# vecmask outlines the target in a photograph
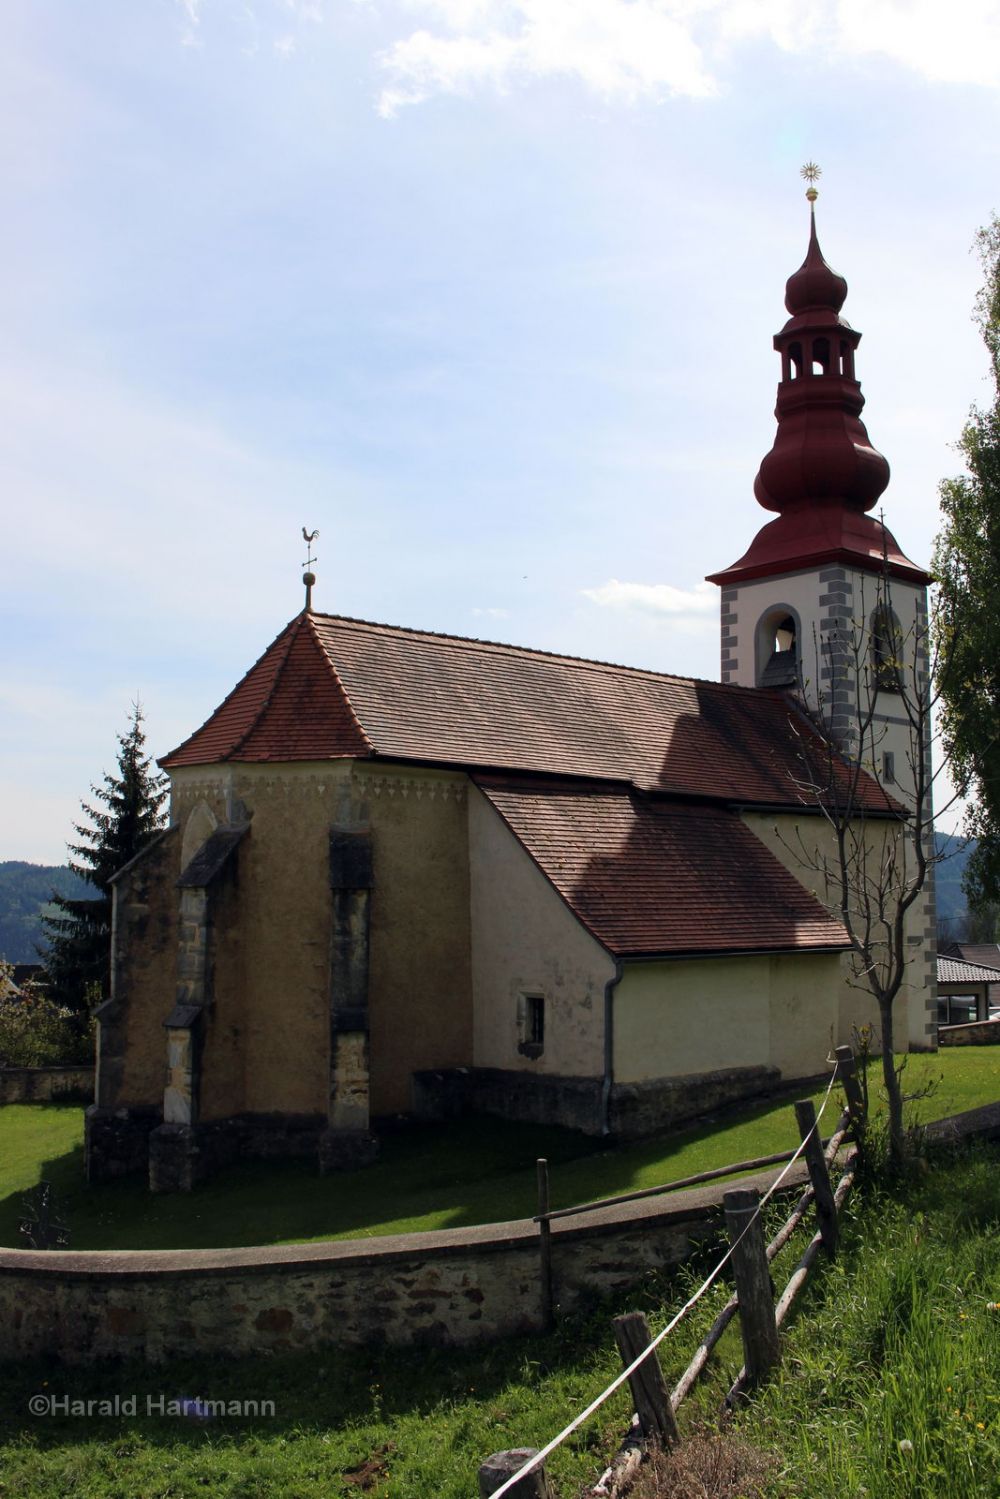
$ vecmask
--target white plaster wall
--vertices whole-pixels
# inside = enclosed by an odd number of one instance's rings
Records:
[[[468,810],[469,840],[474,1048],[474,1065],[570,1076],[602,1076],[604,989],[616,970],[610,955],[575,918],[484,796],[470,785]],[[518,1000],[525,992],[545,995],[545,1041],[543,1055],[533,1060],[518,1051]]]

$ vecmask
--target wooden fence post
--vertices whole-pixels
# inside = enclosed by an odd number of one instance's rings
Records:
[[[657,1441],[664,1449],[676,1445],[680,1439],[670,1397],[656,1352],[652,1351],[628,1378],[643,1437]],[[627,1368],[641,1352],[650,1345],[651,1335],[646,1317],[640,1312],[633,1312],[614,1318],[612,1323],[616,1340],[624,1364]]]
[[[863,1098],[856,1074],[856,1062],[851,1046],[837,1046],[834,1053],[837,1063],[837,1077],[843,1086],[847,1100],[847,1104],[859,1143],[861,1143],[866,1123]]]
[[[818,1225],[824,1246],[831,1255],[835,1254],[839,1237],[837,1212],[826,1160],[820,1135],[816,1125],[816,1110],[810,1099],[795,1102],[794,1107],[801,1138],[806,1141],[804,1153],[815,1195]]]
[[[738,1299],[747,1385],[761,1381],[779,1361],[780,1353],[771,1282],[761,1219],[758,1213],[759,1195],[756,1189],[733,1189],[724,1195],[724,1204],[727,1227],[733,1247],[732,1259]]]
[[[537,1177],[537,1193],[539,1224],[540,1290],[540,1303],[542,1326],[546,1331],[552,1326],[553,1318],[552,1258],[551,1251],[551,1225],[547,1217],[549,1210],[549,1183],[547,1158],[539,1158],[536,1163]]]
[[[478,1469],[479,1499],[488,1499],[527,1461],[534,1456],[538,1448],[519,1448],[496,1453],[489,1457]],[[555,1499],[555,1494],[542,1463],[515,1483],[508,1491],[510,1499]]]

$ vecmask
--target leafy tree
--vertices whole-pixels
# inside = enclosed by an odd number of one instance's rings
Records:
[[[978,233],[976,243],[986,278],[976,300],[975,316],[989,354],[994,393],[990,407],[973,407],[958,445],[966,460],[967,473],[940,484],[941,503],[945,522],[936,544],[934,566],[939,582],[938,640],[938,688],[942,702],[942,730],[957,788],[973,800],[966,819],[966,832],[978,842],[966,869],[964,883],[972,910],[1000,901],[1000,219],[996,216]]]
[[[33,1067],[93,1061],[93,1021],[81,1022],[81,1018],[51,1000],[30,982],[17,989],[13,986],[13,966],[0,960],[0,1067]]]
[[[141,706],[135,703],[127,732],[118,736],[119,750],[116,775],[105,773],[102,785],[91,788],[100,805],[81,804],[88,823],[74,825],[81,842],[69,845],[69,869],[92,885],[96,895],[89,899],[72,898],[53,893],[52,900],[59,914],[44,919],[49,945],[43,956],[51,999],[79,1014],[107,995],[110,976],[111,914],[111,877],[150,843],[164,823],[163,806],[167,794],[164,780],[155,770],[146,752]]]

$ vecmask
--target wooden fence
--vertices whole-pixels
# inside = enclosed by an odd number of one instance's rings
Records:
[[[547,1164],[538,1161],[539,1247],[543,1300],[549,1319],[553,1315],[550,1224],[554,1219],[676,1190],[790,1160],[801,1152],[808,1167],[809,1182],[774,1238],[765,1244],[758,1190],[737,1187],[724,1194],[724,1208],[736,1291],[716,1318],[672,1392],[668,1390],[647,1320],[639,1311],[613,1318],[612,1327],[635,1406],[635,1415],[618,1455],[590,1493],[608,1499],[623,1495],[634,1479],[648,1444],[670,1447],[680,1441],[676,1412],[706,1366],[715,1346],[738,1311],[745,1360],[725,1400],[723,1409],[732,1410],[781,1360],[779,1333],[820,1251],[835,1255],[839,1237],[839,1212],[853,1183],[865,1124],[864,1107],[851,1047],[837,1047],[835,1079],[843,1085],[847,1104],[830,1139],[821,1141],[812,1100],[801,1100],[793,1106],[802,1143],[798,1149],[737,1163],[659,1186],[570,1208],[550,1210]],[[479,1469],[480,1499],[501,1493],[513,1499],[555,1499],[551,1480],[540,1461],[513,1483],[512,1479],[537,1455],[535,1449],[518,1448],[492,1455]],[[776,1303],[772,1288],[770,1265],[814,1206],[816,1229]],[[850,1134],[839,1182],[834,1188],[829,1174]]]

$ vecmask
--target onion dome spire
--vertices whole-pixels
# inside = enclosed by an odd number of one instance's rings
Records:
[[[861,416],[865,402],[855,372],[855,355],[861,336],[840,314],[847,294],[847,281],[827,264],[820,249],[815,220],[816,182],[820,169],[810,162],[803,170],[810,207],[810,234],[805,260],[786,282],[785,304],[790,316],[773,343],[783,362],[775,410],[777,429],[771,450],[762,461],[753,489],[758,503],[780,517],[761,530],[746,555],[724,571],[709,576],[715,582],[790,571],[833,559],[882,568],[884,558],[899,573],[924,577],[880,523],[868,517],[889,483],[889,463],[872,445]]]
[[[782,513],[795,506],[832,502],[860,511],[872,510],[889,481],[889,463],[872,446],[860,415],[865,402],[854,369],[854,356],[861,337],[839,314],[847,293],[847,282],[824,260],[817,237],[814,206],[815,188],[811,188],[809,245],[803,265],[787,280],[785,304],[791,316],[773,342],[783,361],[775,414],[779,425],[772,450],[763,460],[755,484],[755,494],[762,507]]]
[[[814,309],[839,313],[847,294],[847,281],[829,266],[822,255],[816,232],[814,200],[810,206],[810,237],[806,257],[801,267],[789,277],[786,283],[785,306],[789,313],[794,316]]]

